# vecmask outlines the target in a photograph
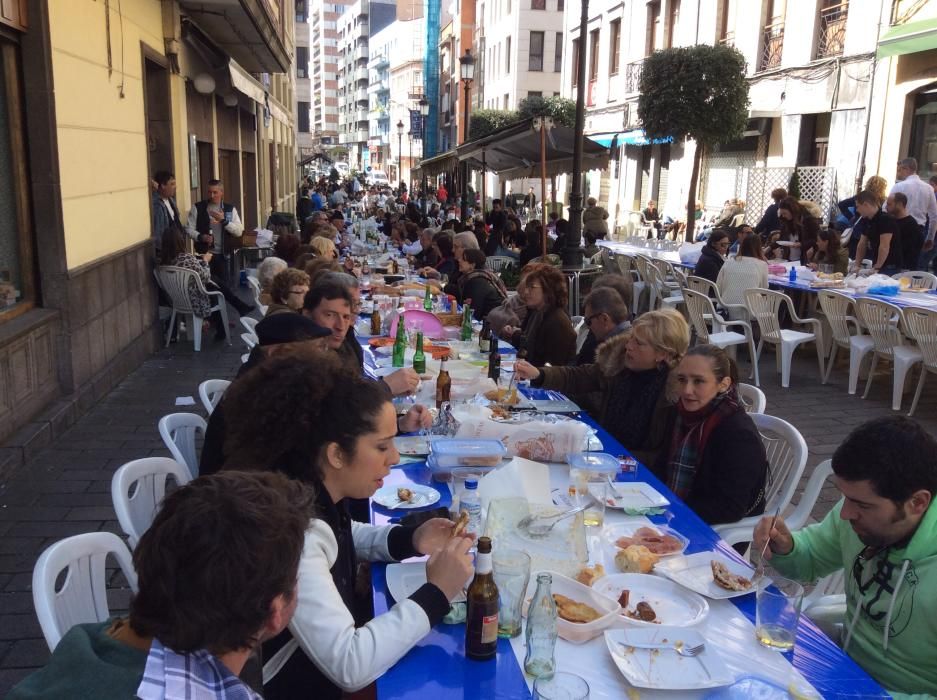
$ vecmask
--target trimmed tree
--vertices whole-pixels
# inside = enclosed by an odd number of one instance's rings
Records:
[[[638,105],[638,114],[648,139],[664,139],[671,137],[675,140],[693,139],[697,145],[694,156],[691,180],[687,199],[686,240],[693,240],[697,186],[704,149],[740,138],[747,124],[749,103],[744,56],[733,47],[700,45],[657,51],[645,59],[643,64]]]
[[[504,127],[517,122],[520,118],[515,110],[478,109],[472,112],[469,123],[469,139],[472,140],[482,138]]]

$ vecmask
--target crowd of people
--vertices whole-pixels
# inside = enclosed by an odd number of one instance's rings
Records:
[[[13,689],[11,700],[59,697],[192,697],[341,698],[370,684],[410,651],[444,617],[472,572],[472,536],[452,537],[453,522],[435,517],[418,526],[371,526],[367,502],[400,459],[393,437],[430,426],[431,412],[418,404],[399,417],[391,399],[416,392],[420,377],[408,367],[375,381],[367,376],[353,326],[361,307],[360,268],[335,260],[329,247],[264,259],[258,273],[268,314],[255,326],[259,342],[209,419],[198,479],[170,494],[133,554],[140,585],[126,617],[70,629],[46,666]],[[763,514],[770,475],[764,443],[739,398],[738,368],[726,351],[711,345],[690,346],[690,329],[679,311],[658,309],[634,317],[632,281],[616,274],[601,275],[584,301],[584,338],[577,353],[577,336],[567,312],[567,278],[548,261],[526,261],[514,296],[485,265],[487,244],[500,233],[499,248],[516,241],[521,228],[509,229],[510,213],[498,207],[479,227],[451,219],[434,228],[382,210],[385,236],[421,264],[429,282],[472,304],[474,316],[519,350],[514,372],[534,386],[560,390],[588,409],[604,428],[710,525]],[[765,547],[777,569],[807,581],[843,568],[848,609],[844,649],[883,686],[898,693],[937,693],[937,668],[928,663],[937,645],[933,624],[937,514],[930,507],[937,487],[937,441],[909,419],[889,417],[858,426],[833,455],[834,482],[844,497],[823,521],[792,534],[781,519],[764,518],[753,534],[755,550]],[[749,226],[738,234],[738,256],[724,262],[731,240],[717,228],[708,237],[707,271],[730,301],[751,286],[764,286],[766,241]],[[426,584],[376,617],[356,584],[359,562],[396,561],[428,554]],[[843,249],[828,231],[812,236],[797,203],[784,195],[777,200],[776,218],[817,264],[842,265]],[[185,251],[182,229],[169,224],[161,237],[161,255],[211,281],[210,261]],[[333,215],[313,209],[301,230],[330,241],[340,256],[346,238]],[[871,221],[882,214],[864,191],[855,199],[858,212]],[[894,248],[880,235],[877,242],[884,264]]]

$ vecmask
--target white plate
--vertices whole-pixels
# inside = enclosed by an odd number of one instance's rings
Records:
[[[440,497],[439,491],[431,487],[410,483],[386,485],[376,491],[372,497],[373,501],[386,508],[405,509],[422,508],[436,503]],[[401,503],[397,495],[398,488],[408,488],[414,493],[411,502]]]
[[[658,627],[662,626],[685,627],[694,625],[705,619],[709,612],[709,605],[703,597],[672,582],[653,575],[630,573],[604,576],[593,583],[593,589],[614,600],[618,600],[623,590],[629,590],[629,599],[627,609],[633,611],[639,602],[648,603],[657,614],[656,622],[647,622],[629,617],[622,612],[622,617],[628,624],[640,627]]]
[[[408,598],[427,582],[425,562],[411,562],[409,563],[393,563],[387,565],[385,574],[387,589],[394,601],[398,603]],[[466,599],[463,591],[453,599],[453,603],[462,602]],[[471,578],[467,583],[471,583]]]
[[[605,630],[605,641],[614,663],[632,686],[643,688],[678,690],[688,690],[719,687],[732,684],[735,679],[711,645],[696,657],[682,657],[674,650],[623,649],[621,645],[631,643],[654,644],[673,644],[681,642],[687,647],[706,642],[698,632],[685,628],[660,626],[653,628],[634,628]]]
[[[722,562],[731,572],[752,579],[755,570],[746,565],[717,552],[700,552],[692,555],[663,559],[655,565],[654,571],[695,592],[712,599],[724,599],[737,597],[755,592],[756,585],[745,591],[731,591],[723,588],[715,583],[712,573],[711,562],[715,560]]]
[[[662,557],[668,557],[683,554],[689,543],[689,539],[680,533],[664,525],[650,524],[639,522],[624,522],[607,525],[603,530],[603,538],[610,549],[610,553],[613,559],[619,548],[615,541],[622,537],[633,537],[635,532],[641,528],[647,528],[661,535],[671,536],[680,542],[681,546],[679,550],[658,555]]]
[[[400,436],[394,438],[394,444],[400,454],[407,456],[426,456],[430,453],[429,440],[427,436]]]
[[[669,500],[648,484],[644,482],[615,482],[615,490],[618,497],[613,497],[610,493],[606,503],[607,507],[631,510],[645,510],[669,505]]]
[[[774,242],[775,244],[782,247],[800,247],[800,242],[790,241],[779,240]]]

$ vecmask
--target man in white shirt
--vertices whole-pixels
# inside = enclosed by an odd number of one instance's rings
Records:
[[[918,167],[917,159],[908,157],[898,162],[897,173],[898,180],[891,190],[890,194],[903,193],[907,199],[907,214],[914,218],[924,233],[924,243],[923,250],[925,254],[933,249],[935,233],[937,229],[937,201],[935,197],[933,188],[927,183],[921,180],[917,173]],[[913,270],[920,269],[917,261],[905,261],[906,266]]]

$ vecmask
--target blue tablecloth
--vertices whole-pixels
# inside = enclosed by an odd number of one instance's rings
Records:
[[[937,289],[926,293],[907,293],[894,296],[857,293],[847,288],[837,288],[830,290],[842,293],[857,299],[865,297],[894,304],[901,307],[925,306],[932,309],[935,296],[937,296]],[[793,282],[786,278],[770,276],[768,286],[785,290],[806,292],[814,294],[818,293],[822,288],[813,287],[807,282],[797,280]]]
[[[443,625],[436,627],[406,656],[377,681],[378,697],[382,700],[429,700],[456,699],[527,700],[531,697],[523,674],[508,640],[499,639],[496,662],[475,662],[464,657],[464,625]],[[809,621],[804,618],[800,624],[795,650],[788,658],[823,697],[887,698],[891,697],[855,663]],[[718,550],[729,556],[737,556],[733,549],[720,540],[716,533],[674,495],[644,466],[640,464],[635,480],[648,482],[671,500],[670,512],[673,516],[669,524],[691,540],[687,553]],[[385,565],[371,565],[375,615],[385,613],[395,603],[386,590]],[[431,485],[441,493],[438,505],[450,505],[451,499],[447,485],[432,482],[430,472],[423,463],[415,463],[402,468],[408,478],[416,483]],[[580,415],[581,419],[595,428],[606,452],[616,455],[628,453],[616,440],[587,415]],[[754,623],[755,600],[752,594],[731,601]],[[372,503],[374,523],[385,523],[400,514]],[[548,398],[545,392],[529,390],[530,398]],[[652,521],[667,523],[666,516],[651,516]]]

